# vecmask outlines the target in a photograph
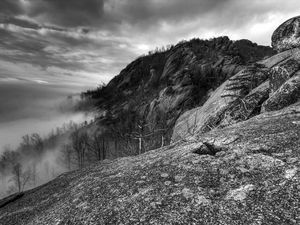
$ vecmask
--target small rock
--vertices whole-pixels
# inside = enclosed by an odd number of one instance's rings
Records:
[[[169,177],[169,174],[165,173],[163,173],[160,175],[162,178],[166,178]]]
[[[300,125],[300,121],[292,121],[293,124]]]
[[[152,208],[156,208],[156,203],[155,202],[151,202],[150,205]]]
[[[195,200],[196,204],[199,205],[210,205],[211,203],[211,201],[204,196],[202,195],[198,195]]]
[[[174,178],[175,180],[175,182],[181,182],[185,176],[176,175]]]
[[[254,185],[250,184],[242,186],[240,188],[232,190],[230,190],[226,198],[227,199],[234,199],[236,201],[242,201],[246,198],[248,193],[254,189]]]
[[[290,164],[295,163],[298,161],[298,158],[290,157],[292,158],[289,158],[287,159],[287,163],[292,163]]]
[[[298,169],[296,168],[298,167],[294,167],[294,168],[286,170],[285,173],[285,178],[288,179],[292,179],[296,174]]]
[[[190,189],[186,188],[185,187],[182,191],[183,196],[187,199],[191,198],[195,195],[194,194]]]
[[[142,184],[146,182],[142,180],[141,180],[135,182],[138,184]]]
[[[230,172],[226,169],[221,169],[219,170],[220,174],[225,175],[226,175]]]
[[[170,181],[166,181],[163,183],[167,186],[171,185],[172,182]]]

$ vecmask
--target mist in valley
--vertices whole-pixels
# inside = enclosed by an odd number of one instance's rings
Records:
[[[6,83],[0,82],[0,100],[1,104],[0,111],[0,198],[38,186],[51,180],[62,173],[77,168],[74,162],[69,160],[69,165],[66,161],[64,152],[65,148],[70,142],[70,135],[73,130],[86,125],[92,121],[94,116],[92,111],[88,112],[79,108],[80,96],[82,89],[74,87],[48,85],[42,84],[32,83],[25,81],[17,81]]]

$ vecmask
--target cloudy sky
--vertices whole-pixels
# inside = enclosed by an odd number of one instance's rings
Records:
[[[95,87],[102,82],[107,82],[132,60],[154,48],[176,43],[181,40],[195,37],[206,38],[227,35],[232,39],[239,39],[246,38],[261,44],[270,45],[270,37],[275,28],[289,18],[300,14],[300,0],[148,0],[0,0],[0,119],[0,148],[2,141],[12,137],[15,131],[7,132],[12,127],[26,132],[33,131],[32,125],[28,130],[28,124],[37,124],[37,122],[24,123],[24,120],[38,118],[51,112],[58,100],[71,93],[79,92],[88,88]]]
[[[270,45],[270,37],[273,30],[285,20],[300,13],[300,0],[165,0],[0,0],[0,80],[8,82],[17,79],[26,80],[40,84],[54,83],[67,84],[75,86],[92,86],[101,81],[107,82],[112,76],[117,74],[119,70],[136,57],[156,47],[195,37],[207,38],[222,35],[227,35],[234,39],[247,38],[261,44]]]

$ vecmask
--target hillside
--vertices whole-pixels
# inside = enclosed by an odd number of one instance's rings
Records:
[[[124,145],[128,142],[136,142],[132,136],[137,133],[135,136],[144,136],[143,141],[142,152],[159,147],[170,142],[173,128],[177,119],[181,114],[190,109],[203,104],[207,99],[212,91],[227,79],[251,64],[275,53],[270,47],[260,46],[247,40],[232,41],[227,37],[221,37],[208,40],[193,39],[189,41],[185,41],[173,46],[157,50],[132,62],[106,85],[96,90],[88,91],[84,96],[97,102],[98,109],[102,112],[102,116],[97,120],[101,127],[107,127],[107,131],[117,139]],[[121,152],[127,152],[127,149],[122,149]]]
[[[229,44],[246,43],[253,51],[253,56],[249,48],[241,50],[239,63],[214,44],[201,59],[194,56],[192,48],[186,47],[194,41],[182,43],[164,52],[153,54],[139,59],[131,64],[125,69],[105,87],[87,94],[98,100],[98,107],[102,109],[103,115],[98,120],[98,125],[105,125],[116,132],[123,131],[130,133],[129,125],[147,127],[142,124],[157,125],[156,112],[164,105],[163,112],[169,119],[164,120],[171,139],[171,144],[139,155],[103,161],[82,169],[61,175],[56,179],[44,185],[16,196],[11,196],[0,201],[0,224],[10,225],[27,224],[161,224],[295,224],[299,224],[300,192],[299,155],[300,141],[300,41],[299,34],[300,16],[284,22],[272,35],[272,46],[277,52],[252,44],[248,41],[233,42],[224,37],[207,41],[195,41],[201,43],[216,43],[220,40]],[[197,67],[197,78],[201,77],[207,82],[203,87],[192,84],[192,70]],[[163,66],[154,67],[153,60],[158,56],[166,59],[157,61]],[[136,75],[142,74],[138,68],[148,71],[143,79]],[[266,50],[272,57],[265,57],[266,53],[261,53],[261,48]],[[176,54],[186,55],[176,62]],[[141,115],[143,123],[137,115]],[[122,129],[116,130],[122,124]]]

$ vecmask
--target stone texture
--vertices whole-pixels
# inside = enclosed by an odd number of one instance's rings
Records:
[[[300,67],[299,62],[293,59],[289,59],[281,64],[272,68],[270,71],[270,92],[271,94],[275,92],[283,83],[291,77],[299,70]]]
[[[244,97],[239,99],[226,110],[223,117],[219,123],[220,126],[226,126],[242,121],[246,120],[260,113],[261,106],[264,101],[268,99],[270,90],[269,85],[269,80],[268,80],[263,83],[254,89],[247,95]]]
[[[297,72],[293,77],[288,80],[278,89],[270,96],[268,100],[266,100],[262,106],[262,110],[263,112],[268,111],[272,111],[281,109],[296,102],[300,100],[300,72]]]
[[[224,115],[232,105],[244,98],[253,89],[263,83],[268,78],[268,74],[266,68],[254,67],[253,66],[241,71],[231,78],[222,84],[210,97],[202,106],[187,112],[180,116],[176,123],[172,137],[172,141],[176,141],[184,139],[192,136],[198,133],[203,133],[208,131],[218,126],[221,122]]]
[[[187,111],[178,118],[175,125],[172,137],[172,141],[191,139],[197,134],[206,132],[212,129],[216,129],[219,127],[227,126],[238,122],[246,120],[258,114],[262,111],[278,110],[291,104],[295,103],[298,99],[299,92],[296,77],[292,84],[289,82],[285,84],[289,79],[299,73],[300,65],[300,51],[298,48],[283,52],[258,62],[241,71],[226,81],[210,95],[210,98],[200,107]]]
[[[300,25],[300,17],[295,17],[288,20],[279,26],[274,32],[272,36],[272,47],[276,50],[280,52],[290,49],[300,47],[300,31],[299,33]]]
[[[129,157],[98,163],[85,169],[64,174],[44,185],[29,191],[25,192],[23,196],[0,208],[0,224],[11,225],[74,224],[122,224],[126,225],[137,224],[204,224],[208,225],[223,224],[227,225],[236,224],[250,225],[257,221],[261,224],[299,224],[300,184],[300,163],[299,159],[300,137],[300,102],[280,110],[262,114],[245,121],[223,129],[219,129],[197,136],[194,141],[178,143],[134,157]],[[218,148],[219,153],[215,156],[197,154],[193,152],[205,143]]]
[[[144,132],[151,132],[154,130],[158,130],[163,127],[166,131],[165,138],[165,143],[170,143],[173,128],[178,117],[186,111],[202,104],[206,101],[211,90],[217,88],[220,84],[240,71],[253,62],[260,60],[275,53],[276,52],[269,47],[258,45],[247,40],[233,41],[226,37],[220,37],[209,40],[194,39],[189,41],[179,43],[165,51],[156,52],[152,54],[140,57],[131,63],[125,68],[104,87],[94,91],[90,92],[95,101],[99,110],[109,112],[101,117],[101,121],[96,122],[103,127],[102,131],[109,130],[112,125],[124,130],[124,132],[135,132],[134,130],[138,125],[140,119],[144,120],[143,123],[149,125]],[[161,146],[154,142],[147,150]],[[165,90],[171,90],[171,92],[165,92]]]
[[[159,73],[158,74],[156,70],[152,68],[150,71],[150,78],[146,85],[147,88],[151,88],[155,87],[160,83],[158,83],[160,78]]]

